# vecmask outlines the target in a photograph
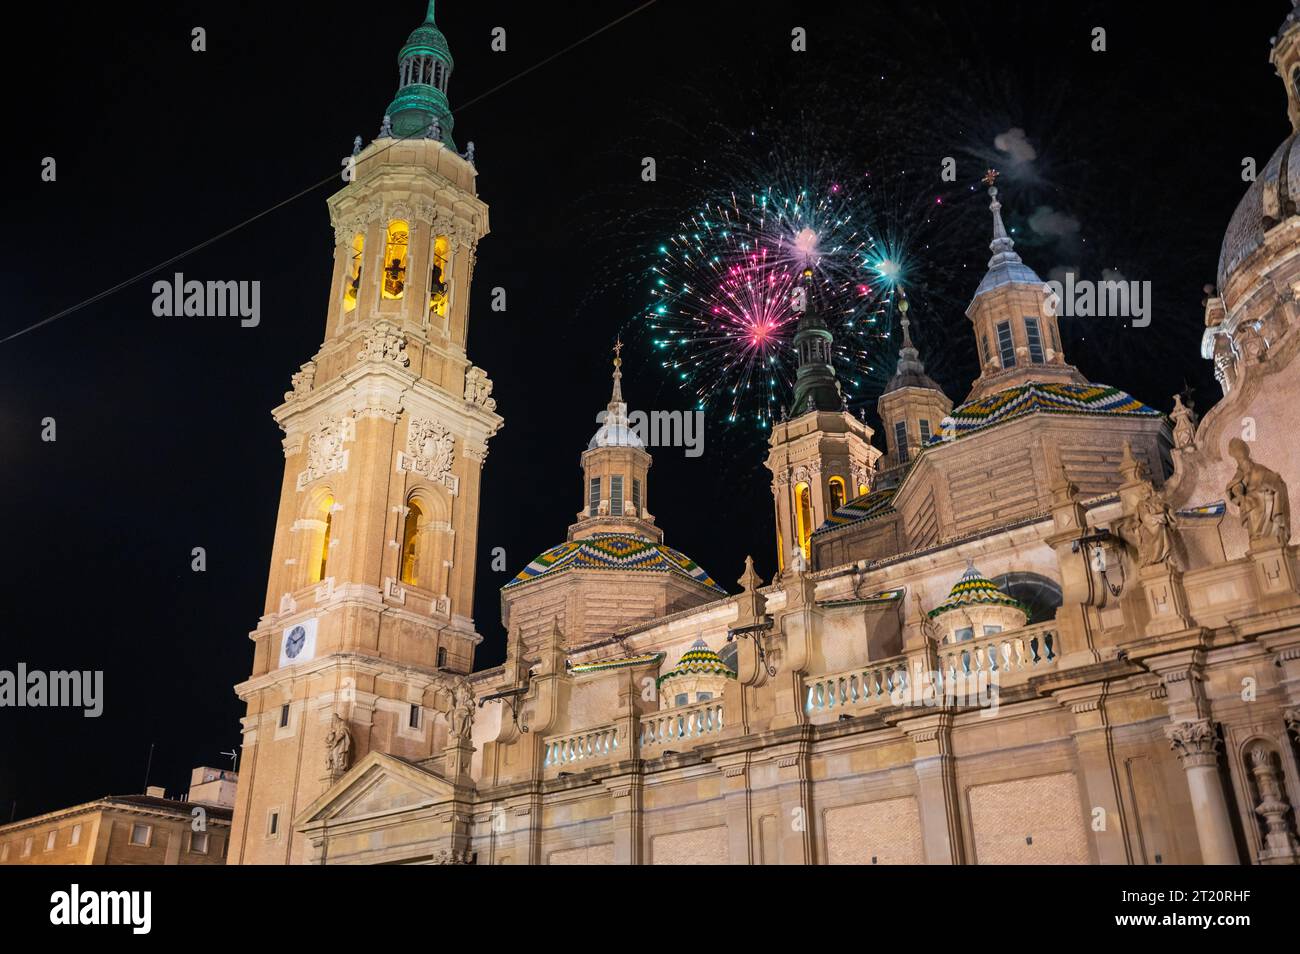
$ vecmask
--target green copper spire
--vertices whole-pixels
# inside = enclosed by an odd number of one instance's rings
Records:
[[[391,121],[391,135],[401,138],[437,138],[452,149],[456,148],[452,137],[453,119],[446,92],[449,78],[454,66],[447,41],[435,22],[435,0],[430,0],[426,20],[411,33],[399,54],[399,86],[396,96],[385,112]]]
[[[832,363],[833,335],[816,309],[813,299],[813,278],[811,268],[805,270],[794,292],[793,308],[801,313],[793,341],[799,358],[791,417],[796,417],[813,410],[834,411],[843,409],[844,402]]]

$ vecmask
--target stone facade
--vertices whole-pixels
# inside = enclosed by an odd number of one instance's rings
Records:
[[[432,317],[423,290],[393,305],[362,278],[356,308],[343,312],[347,265],[338,267],[324,347],[277,416],[288,433],[285,491],[253,676],[238,689],[250,705],[232,862],[552,864],[1296,864],[1300,780],[1300,599],[1287,489],[1300,487],[1293,428],[1300,335],[1291,280],[1300,216],[1277,205],[1282,164],[1246,197],[1225,243],[1225,270],[1207,312],[1206,356],[1219,365],[1226,395],[1198,424],[1176,406],[1173,431],[1160,411],[1115,388],[1090,382],[1067,361],[1046,290],[1005,233],[992,174],[993,258],[968,310],[982,370],[958,407],[928,378],[908,337],[881,412],[910,446],[872,447],[870,429],[839,408],[823,342],[832,333],[811,309],[800,317],[809,380],[795,417],[774,426],[770,458],[780,572],[764,583],[748,561],[734,596],[667,544],[647,508],[649,453],[628,435],[617,367],[608,417],[583,455],[583,506],[564,543],[541,555],[502,591],[509,641],[505,664],[474,673],[468,590],[482,448],[501,418],[457,391],[470,366],[462,350],[472,242],[487,229],[465,162],[432,140],[363,155],[363,175],[331,201],[344,251],[363,221],[368,250],[404,202],[417,257],[445,220],[458,222],[447,313]],[[403,544],[397,514],[413,487],[423,488],[445,534],[452,570],[435,587],[395,586]],[[304,503],[325,482],[342,510],[328,583],[301,584],[299,533],[320,534]],[[730,671],[667,701],[658,683],[690,651]],[[318,617],[310,663],[280,657],[294,623]],[[1289,20],[1274,53],[1283,76],[1291,76],[1298,28]],[[414,417],[437,424],[412,441]]]

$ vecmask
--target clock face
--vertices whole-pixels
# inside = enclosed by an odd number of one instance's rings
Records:
[[[301,625],[297,625],[292,628],[286,637],[285,646],[285,655],[290,659],[295,659],[301,652],[306,642],[307,634],[305,628]]]
[[[317,619],[310,618],[301,622],[286,626],[282,631],[279,665],[284,666],[303,663],[314,658],[317,629]]]

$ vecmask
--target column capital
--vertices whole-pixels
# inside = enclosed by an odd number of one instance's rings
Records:
[[[1165,728],[1165,733],[1171,744],[1171,748],[1176,752],[1184,769],[1206,766],[1214,766],[1217,762],[1217,754],[1221,743],[1214,724],[1207,718],[1177,722]]]

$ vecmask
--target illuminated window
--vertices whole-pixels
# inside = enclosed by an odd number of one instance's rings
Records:
[[[869,486],[864,483],[858,485],[858,495],[861,496],[867,494],[869,491]]]
[[[350,311],[356,308],[361,277],[364,242],[364,234],[358,233],[354,238],[352,246],[352,254],[344,294],[344,301],[343,306],[345,311]]]
[[[449,245],[447,236],[439,236],[434,240],[433,259],[430,278],[430,312],[445,317],[448,299],[449,279],[448,265]]]
[[[1016,359],[1010,326],[1009,322],[1001,322],[996,326],[1000,360],[1003,368],[1010,368],[1016,366]]]
[[[778,556],[778,573],[784,573],[784,563],[785,555],[780,533],[779,524],[776,528],[776,537]]]
[[[639,479],[633,477],[632,484],[632,499],[633,515],[639,517],[641,513],[641,483]]]
[[[598,516],[601,490],[601,479],[598,477],[592,477],[589,482],[589,496],[588,515],[593,517]]]
[[[384,262],[384,272],[382,296],[386,299],[402,299],[405,290],[409,247],[409,231],[406,221],[395,220],[388,225]]]
[[[417,501],[411,500],[408,505],[408,511],[405,518],[401,551],[402,561],[400,576],[401,582],[418,586],[418,549],[420,524],[424,514]]]
[[[810,489],[807,483],[799,483],[796,488],[796,528],[798,546],[806,559],[809,554],[809,543],[812,530],[812,513]]]
[[[308,564],[312,575],[308,582],[320,582],[326,578],[329,554],[332,540],[332,518],[335,502],[333,496],[327,494],[320,503],[316,516],[318,530],[313,534],[311,551]]]
[[[1043,363],[1045,359],[1038,321],[1036,317],[1025,317],[1026,336],[1030,357],[1032,363]]]
[[[622,475],[612,475],[610,479],[610,513],[614,516],[622,516],[624,511],[623,488],[623,479]]]
[[[905,421],[895,422],[894,429],[895,443],[897,459],[900,464],[906,462],[909,458],[908,438]]]
[[[831,513],[839,509],[845,502],[845,483],[842,477],[836,476],[829,477],[828,485],[830,500],[830,507]]]

